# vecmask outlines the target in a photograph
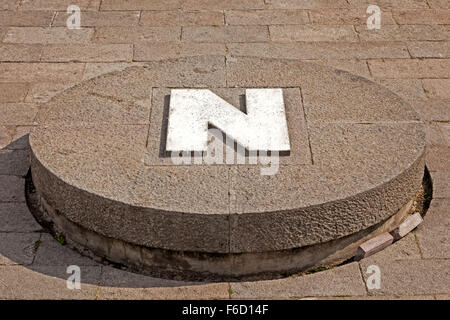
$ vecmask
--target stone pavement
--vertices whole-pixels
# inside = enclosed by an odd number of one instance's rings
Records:
[[[450,299],[450,2],[446,0],[196,0],[3,0],[0,6],[0,299],[38,298],[61,299],[165,299],[290,298],[390,299],[397,298],[426,299]],[[427,162],[434,184],[433,200],[423,223],[415,231],[378,254],[362,260],[324,271],[277,280],[237,283],[189,283],[151,278],[126,272],[96,263],[63,246],[42,230],[29,213],[24,200],[24,176],[28,169],[27,134],[33,125],[40,103],[48,101],[53,95],[82,81],[104,73],[151,61],[196,55],[277,57],[307,60],[349,71],[380,83],[410,102],[426,121],[428,150]],[[367,30],[365,10],[369,4],[378,4],[382,10],[381,30]],[[66,9],[71,3],[81,7],[81,30],[70,30],[65,27]],[[67,265],[77,265],[81,267],[82,290],[67,290]],[[379,266],[381,273],[381,288],[369,290],[365,284],[369,265]]]

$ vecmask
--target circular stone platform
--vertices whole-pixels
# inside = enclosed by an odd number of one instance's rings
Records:
[[[77,243],[114,262],[125,264],[139,271],[181,274],[224,279],[283,274],[340,262],[353,256],[358,243],[381,232],[392,230],[408,213],[421,186],[424,169],[425,138],[423,125],[416,113],[394,93],[364,78],[326,67],[294,60],[214,57],[210,56],[155,62],[94,78],[64,92],[43,106],[37,118],[38,125],[30,136],[32,155],[32,177],[46,219],[70,242]],[[291,148],[290,154],[281,156],[278,174],[260,175],[261,165],[192,164],[175,166],[165,154],[168,108],[171,88],[207,88],[239,109],[246,88],[282,88]]]

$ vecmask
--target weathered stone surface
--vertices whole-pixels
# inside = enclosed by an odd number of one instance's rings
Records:
[[[429,123],[431,124],[426,124],[425,127],[426,139],[427,145],[438,146],[444,146],[447,144],[446,143],[440,130],[439,129],[438,125],[435,123]],[[437,195],[433,194],[434,198]]]
[[[396,261],[389,260],[378,263],[381,273],[381,278],[380,289],[376,289],[370,290],[370,294],[375,295],[419,295],[438,294],[444,292],[448,292],[450,285],[450,261],[446,260],[412,260]],[[373,264],[373,261],[361,260],[361,266],[362,270],[366,270],[369,265]],[[371,274],[363,272],[365,282]],[[414,270],[414,276],[411,276],[410,270]]]
[[[0,105],[0,120],[2,124],[9,125],[27,125],[32,124],[38,110],[36,104],[18,103],[5,103]]]
[[[17,43],[40,44],[80,43],[86,43],[90,41],[94,32],[94,29],[85,28],[72,30],[65,27],[42,28],[38,27],[10,27],[3,41],[7,43]]]
[[[21,266],[0,266],[0,272],[2,275],[2,279],[0,283],[0,298],[5,299],[31,299],[35,300],[50,299],[95,299],[97,291],[97,285],[100,280],[101,267],[81,267],[81,290],[71,290],[67,288],[67,278],[71,275],[66,272],[66,266],[38,266],[31,269]]]
[[[57,82],[77,81],[81,79],[84,68],[84,64],[69,64],[47,63],[8,63],[6,64],[0,64],[0,82],[34,82],[47,81],[50,79]]]
[[[359,246],[355,255],[355,260],[358,261],[364,258],[374,254],[382,250],[392,244],[393,240],[394,240],[393,236],[388,233],[384,233],[380,235],[369,240],[365,242]]]
[[[198,11],[188,12],[178,11],[172,10],[174,11],[143,11],[141,15],[140,22],[141,25],[156,26],[184,26],[207,25],[211,26],[214,25],[218,26],[224,24],[224,13],[220,11]]]
[[[394,58],[409,57],[407,49],[405,45],[397,42],[321,42],[296,42],[284,43],[269,42],[265,43],[235,43],[228,45],[229,51],[233,56],[250,56],[266,58],[306,59],[348,59],[355,58],[359,59],[378,58],[385,58],[389,57]]]
[[[79,62],[106,62],[131,61],[133,56],[133,47],[129,44],[90,44],[86,45],[54,45],[44,46],[41,57],[41,61],[52,62],[72,62],[70,61]]]
[[[66,11],[68,6],[72,4],[71,0],[22,0],[21,3],[21,8],[24,10],[43,10],[62,11]],[[100,2],[100,0],[77,0],[76,5],[80,7],[81,10],[98,10]]]
[[[426,97],[422,84],[421,80],[417,79],[377,79],[376,82],[381,84],[404,99],[408,101],[418,99],[425,99]]]
[[[446,142],[447,146],[450,146],[450,125],[447,123],[440,123],[439,126],[440,132],[442,132],[444,139]]]
[[[447,24],[450,19],[450,10],[442,9],[437,10],[435,9],[424,10],[422,9],[407,9],[405,10],[393,10],[392,15],[393,13],[394,20],[399,24],[431,24],[429,25],[438,24]]]
[[[415,99],[410,102],[412,107],[420,114],[421,118],[425,120],[444,121],[450,121],[450,108],[448,107],[450,104],[450,99]]]
[[[227,24],[232,25],[267,25],[276,24],[274,25],[283,24],[305,24],[309,23],[308,13],[306,11],[298,10],[232,10],[228,11],[225,11],[225,20]]]
[[[290,133],[291,149],[289,157],[282,157],[278,161],[282,164],[311,164],[311,154],[309,148],[309,142],[307,138],[306,123],[304,117],[303,106],[301,102],[301,94],[299,88],[284,89],[285,108],[288,121],[288,130]],[[175,165],[170,157],[164,157],[160,156],[165,153],[161,148],[161,141],[165,140],[164,119],[165,111],[167,107],[166,99],[170,97],[170,89],[158,89],[153,90],[152,104],[153,104],[150,123],[150,129],[147,142],[147,151],[144,162],[148,165]],[[245,89],[216,88],[212,91],[217,94],[228,102],[237,107],[241,106],[241,99],[245,94]],[[233,154],[233,159],[236,159],[236,151],[229,148],[223,147],[224,160],[227,153]],[[213,138],[209,134],[209,139]],[[248,163],[248,159],[245,159],[246,163]]]
[[[168,42],[164,43],[139,43],[134,46],[134,61],[157,61],[161,60],[204,55],[225,55],[226,49],[225,44],[217,43],[171,43]]]
[[[337,296],[349,295],[354,296],[364,296],[366,293],[359,268],[357,263],[352,263],[342,267],[304,276],[277,280],[253,282],[231,283],[232,294],[230,298],[237,299],[275,299],[297,298],[336,295]]]
[[[193,26],[183,27],[182,40],[190,42],[260,42],[269,40],[269,33],[266,26],[244,26],[229,25],[225,26]]]
[[[304,0],[265,0],[267,6],[271,8],[282,8],[303,9],[326,8],[346,8],[349,6],[347,1],[343,0],[318,0],[314,1]]]
[[[70,221],[95,234],[153,248],[212,253],[257,253],[296,248],[328,241],[357,233],[388,219],[413,198],[420,186],[423,174],[424,130],[417,114],[395,94],[365,79],[345,72],[314,64],[291,60],[209,56],[202,56],[153,62],[94,78],[64,92],[45,105],[38,118],[40,125],[31,135],[33,179],[37,189],[49,206],[59,211]],[[161,141],[167,88],[209,88],[237,107],[244,88],[283,88],[287,111],[288,129],[291,133],[294,151],[301,145],[298,153],[282,157],[279,169],[274,176],[261,176],[262,165],[211,166],[191,165],[175,166],[160,162]],[[123,252],[125,259],[141,261],[143,254],[125,245]],[[102,247],[98,239],[90,241],[93,247]],[[148,161],[149,152],[155,162]],[[125,65],[113,65],[120,70]]]
[[[364,262],[368,265],[377,265],[390,262],[388,261],[407,260],[418,260],[422,258],[421,253],[414,234],[410,233],[403,238],[395,242],[387,247],[383,250],[376,253],[368,257],[364,258]],[[362,269],[362,272],[365,273],[367,269]]]
[[[51,11],[38,11],[40,12],[32,11],[0,11],[0,26],[18,27],[39,26],[50,26],[54,13]]]
[[[24,265],[28,265],[32,263],[35,255],[34,245],[36,241],[38,241],[40,237],[40,233],[0,233],[0,240],[2,244],[0,251],[0,265],[14,265],[19,264]]]
[[[450,64],[448,59],[428,59],[424,60],[416,59],[394,59],[390,60],[385,60],[381,61],[377,60],[372,60],[368,61],[371,71],[373,76],[377,78],[446,78],[450,77]]]
[[[36,221],[32,215],[29,211],[27,205],[24,203],[0,203],[0,232],[29,232],[38,231],[42,229],[42,228]]]
[[[103,270],[99,293],[99,299],[151,299],[175,299],[179,300],[194,298],[201,300],[206,299],[228,299],[230,295],[228,291],[229,287],[228,283],[206,284],[168,280],[159,279],[110,268],[104,268]]]
[[[163,2],[156,0],[130,0],[125,2],[121,0],[103,0],[100,9],[103,10],[164,10],[168,10],[179,9],[181,2],[180,0],[168,0]]]
[[[118,44],[144,42],[148,41],[151,42],[164,42],[179,41],[181,36],[181,27],[163,27],[141,26],[137,26],[135,27],[102,27],[96,28],[96,30],[93,42],[102,43],[113,43]]]
[[[413,58],[450,58],[450,42],[438,42],[424,41],[422,42],[416,42],[408,43],[408,49],[411,54]]]
[[[28,62],[39,61],[42,48],[40,45],[35,45],[13,44],[0,44],[0,61],[5,62],[17,62],[19,61],[24,62]]]
[[[138,25],[140,15],[138,11],[110,11],[106,12],[98,11],[87,11],[82,13],[81,27],[102,27],[131,26]],[[66,12],[57,12],[53,22],[51,26],[61,27],[65,27],[69,16]]]
[[[28,88],[29,90],[29,85],[25,83],[0,83],[0,103],[17,102],[22,102],[27,94]]]
[[[432,98],[450,99],[450,79],[423,79],[422,81],[424,89],[429,97]]]
[[[415,232],[424,259],[448,259],[450,256],[450,221],[449,206],[450,202],[449,199],[434,199],[424,219],[424,221]]]
[[[10,175],[25,176],[28,171],[29,167],[29,150],[0,150],[0,174],[5,175]]]
[[[359,40],[356,34],[351,26],[346,25],[340,26],[312,25],[293,25],[279,26],[275,25],[273,26],[269,26],[270,36],[271,40],[276,41],[348,41],[350,42]]]
[[[93,260],[87,257],[81,255],[75,251],[61,244],[49,234],[45,233],[41,235],[39,246],[36,251],[36,256],[33,263],[33,266],[63,266],[67,267],[71,265],[76,265],[81,267],[82,270],[84,266],[101,266]]]
[[[420,214],[416,212],[403,221],[397,228],[393,230],[391,234],[392,234],[395,240],[397,240],[403,237],[416,228],[423,220]]]
[[[25,184],[24,179],[20,177],[7,175],[7,176],[0,175],[0,198],[2,202],[25,202],[24,188]]]
[[[314,9],[309,11],[309,16],[312,24],[331,25],[366,25],[366,22],[369,16],[366,12],[368,5],[364,8],[352,9]],[[381,22],[383,26],[395,24],[391,12],[387,11],[381,11]]]
[[[430,171],[448,171],[450,164],[450,147],[446,146],[432,146],[428,147],[427,146],[426,165]]]

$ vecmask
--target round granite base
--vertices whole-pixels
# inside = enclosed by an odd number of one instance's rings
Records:
[[[418,212],[425,216],[432,194],[431,178],[426,168],[422,186],[413,199],[406,204],[395,214],[386,220],[358,233],[324,243],[289,250],[244,254],[214,254],[165,250],[140,246],[100,235],[84,228],[66,219],[62,214],[50,207],[46,201],[35,190],[30,171],[26,178],[26,200],[31,212],[41,225],[66,245],[84,255],[103,263],[111,264],[119,268],[155,277],[188,281],[247,281],[279,278],[318,269],[325,270],[345,262],[352,261],[358,247],[363,242],[385,232],[390,232],[400,225],[405,218],[413,213]]]
[[[364,78],[339,70],[295,60],[207,56],[153,62],[104,75],[86,81],[63,92],[41,107],[36,119],[37,125],[30,135],[32,178],[46,218],[66,237],[112,261],[132,266],[138,270],[163,270],[167,272],[229,278],[296,272],[324,264],[333,264],[352,256],[361,240],[392,228],[407,213],[421,186],[424,167],[425,135],[423,122],[409,104],[387,89]],[[281,155],[274,175],[261,174],[269,165],[252,162],[246,157],[244,163],[206,163],[202,161],[180,164],[166,155],[168,115],[173,88],[207,89],[244,113],[246,88],[279,88],[282,92],[291,152]],[[230,147],[233,160],[237,158],[236,150]]]

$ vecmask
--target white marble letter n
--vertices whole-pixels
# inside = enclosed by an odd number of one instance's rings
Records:
[[[242,112],[209,90],[205,89],[176,89],[171,90],[166,151],[207,151],[208,126],[213,125],[250,151],[290,151],[290,147],[282,89],[246,89],[246,102],[247,114]]]

